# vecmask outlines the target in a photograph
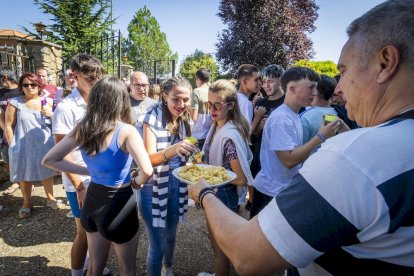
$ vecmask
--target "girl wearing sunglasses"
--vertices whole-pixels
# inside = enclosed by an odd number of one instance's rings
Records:
[[[43,84],[41,79],[34,74],[30,73],[26,73],[21,76],[17,87],[25,94],[11,99],[7,108],[5,116],[5,133],[7,141],[9,145],[10,171],[10,182],[19,182],[23,197],[23,204],[19,211],[19,217],[24,218],[29,217],[31,213],[31,199],[32,185],[34,181],[41,181],[44,187],[47,198],[47,206],[55,209],[59,207],[62,203],[53,196],[53,178],[55,171],[41,166],[41,161],[44,155],[54,146],[54,142],[50,126],[46,118],[52,117],[52,103],[51,99],[44,102],[39,95]]]
[[[218,80],[210,86],[208,94],[208,104],[213,124],[207,136],[203,149],[205,153],[204,157],[204,161],[211,165],[221,166],[234,172],[237,176],[231,183],[218,187],[215,192],[217,197],[230,209],[238,214],[238,187],[243,187],[252,184],[253,180],[250,170],[250,164],[252,160],[252,153],[249,148],[249,139],[250,127],[247,121],[241,113],[237,99],[236,87],[229,80]],[[210,235],[211,243],[213,248],[215,260],[215,275],[229,275],[230,261],[220,249],[214,239],[214,235]],[[198,275],[200,276],[214,275],[203,272]]]

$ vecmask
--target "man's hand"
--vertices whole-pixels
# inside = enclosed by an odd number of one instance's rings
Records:
[[[200,192],[203,188],[211,186],[208,183],[208,182],[203,179],[201,179],[196,183],[189,185],[188,188],[189,196],[194,200],[196,204],[199,204],[198,199]]]
[[[254,109],[254,117],[262,118],[266,113],[266,108],[262,106],[256,106]]]
[[[331,122],[325,125],[322,123],[319,129],[319,132],[324,136],[327,138],[329,138],[335,135],[338,131],[341,125],[341,123],[338,119],[336,120]]]
[[[82,187],[78,187],[76,190],[77,198],[79,206],[79,209],[82,209],[86,194],[87,189],[82,185]]]

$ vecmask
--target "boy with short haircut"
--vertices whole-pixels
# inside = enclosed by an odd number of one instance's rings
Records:
[[[85,114],[90,91],[92,87],[104,74],[104,69],[102,64],[97,58],[84,54],[79,54],[72,59],[71,66],[73,76],[77,82],[77,85],[68,96],[63,99],[54,112],[53,117],[53,132],[56,144],[72,131]],[[83,272],[87,251],[87,242],[86,233],[80,222],[80,218],[81,210],[86,193],[87,186],[90,180],[90,176],[84,176],[68,173],[62,173],[62,181],[73,214],[75,218],[76,232],[76,236],[72,246],[71,255],[71,264],[72,276],[83,276]],[[79,150],[75,150],[65,158],[70,159],[80,165],[86,166]]]
[[[253,217],[263,209],[270,201],[274,197],[285,187],[290,183],[294,176],[298,171],[302,164],[308,157],[312,149],[320,144],[333,135],[334,135],[339,126],[337,121],[332,122],[320,128],[318,134],[307,143],[302,146],[303,132],[300,118],[298,113],[301,107],[310,105],[316,94],[316,89],[317,83],[320,79],[318,74],[309,68],[301,67],[293,67],[285,72],[281,77],[282,88],[285,93],[285,99],[283,104],[274,110],[268,118],[264,127],[262,141],[260,156],[261,164],[261,169],[257,175],[253,184],[255,191],[250,216]]]

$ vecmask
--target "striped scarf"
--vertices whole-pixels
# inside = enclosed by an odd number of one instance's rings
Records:
[[[153,227],[165,227],[167,213],[168,187],[168,183],[170,172],[168,161],[154,168],[153,181],[152,211],[153,221]],[[166,128],[167,124],[162,112],[161,103],[158,103],[146,114],[143,123],[148,124],[156,137],[156,150],[159,152],[170,146],[172,141],[171,134]],[[180,182],[179,189],[179,220],[181,223],[188,208],[188,197],[187,184]],[[181,141],[185,135],[185,128],[183,124],[180,127],[179,137]],[[185,157],[182,157],[180,166],[185,165],[186,161]]]

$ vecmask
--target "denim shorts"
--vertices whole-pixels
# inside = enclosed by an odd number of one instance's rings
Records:
[[[217,188],[216,194],[217,198],[219,198],[221,202],[234,212],[238,213],[239,211],[238,201],[237,186],[232,184],[227,184],[225,185]]]
[[[74,217],[76,218],[80,218],[81,211],[79,208],[78,199],[77,201],[77,196],[76,192],[66,192],[67,198],[69,202],[70,207]]]

